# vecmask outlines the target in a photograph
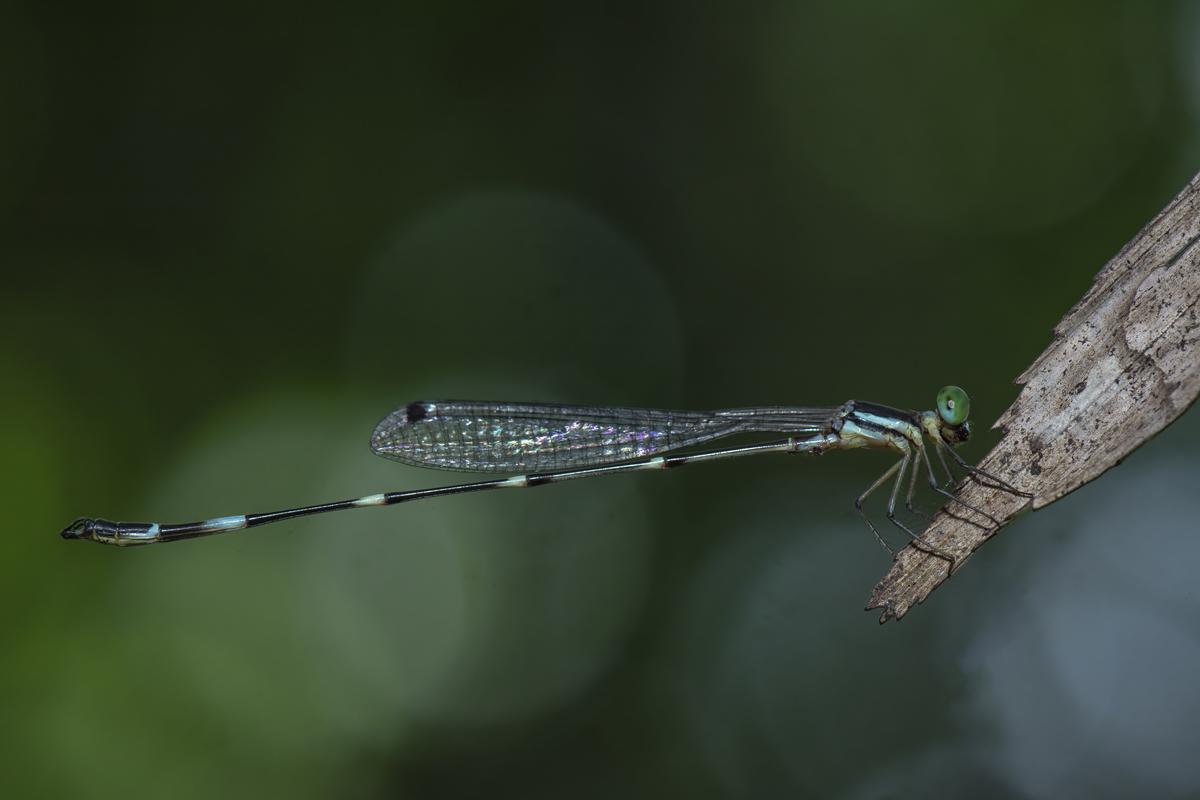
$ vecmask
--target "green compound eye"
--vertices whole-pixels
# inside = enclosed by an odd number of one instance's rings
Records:
[[[937,394],[937,408],[939,416],[948,424],[955,426],[963,424],[967,420],[970,404],[969,397],[964,390],[956,386],[950,385],[942,388]]]

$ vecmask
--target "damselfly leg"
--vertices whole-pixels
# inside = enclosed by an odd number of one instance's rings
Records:
[[[945,443],[935,440],[935,445],[952,482],[956,482],[942,454],[943,450],[949,454],[961,468],[983,486],[1026,498],[1032,498],[1033,494],[1018,489],[1002,479],[968,463],[961,456]]]
[[[955,557],[938,548],[899,520],[896,515],[896,505],[906,472],[910,473],[909,488],[906,497],[906,506],[910,511],[914,511],[912,502],[915,482],[912,478],[915,474],[921,459],[921,450],[906,449],[903,458],[878,478],[856,499],[855,507],[869,527],[877,540],[895,558],[895,552],[881,535],[863,509],[863,503],[875,491],[890,480],[894,480],[886,507],[886,518],[896,527],[903,531],[917,548],[948,561],[952,572],[957,563]],[[921,516],[929,517],[918,511]]]
[[[918,474],[920,471],[921,461],[925,456],[923,451],[918,451],[916,457],[916,461],[910,471],[909,484],[906,496],[905,506],[907,510],[915,515],[920,517],[928,522],[932,520],[932,516],[915,506],[914,498]]]

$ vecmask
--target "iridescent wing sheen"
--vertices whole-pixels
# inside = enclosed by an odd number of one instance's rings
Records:
[[[371,437],[371,449],[379,455],[413,465],[449,470],[488,472],[537,472],[575,469],[622,462],[695,445],[737,433],[766,432],[805,434],[821,432],[839,410],[835,407],[805,408],[778,407],[733,409],[706,412],[494,402],[452,401],[417,401],[395,411],[381,421]]]

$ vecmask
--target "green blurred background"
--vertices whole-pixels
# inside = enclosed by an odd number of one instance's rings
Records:
[[[904,622],[881,627],[861,607],[889,560],[853,513],[852,498],[890,462],[881,454],[757,460],[303,520],[213,540],[127,551],[59,541],[57,531],[77,515],[184,522],[455,480],[372,458],[365,442],[377,419],[411,399],[457,397],[690,407],[839,402],[851,397],[926,409],[943,383],[967,387],[980,432],[1014,399],[1013,383],[1102,265],[1200,169],[1200,12],[1194,3],[1029,2],[572,4],[412,3],[311,14],[284,3],[192,10],[155,4],[6,6],[0,14],[0,360],[4,529],[0,597],[8,611],[0,638],[0,767],[10,796],[181,797],[1074,797],[1196,797],[1200,593],[1195,589],[1200,429],[1195,410],[1094,485],[1016,524]],[[964,450],[977,460],[997,438],[989,432]]]

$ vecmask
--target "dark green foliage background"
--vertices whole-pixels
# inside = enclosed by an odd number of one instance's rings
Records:
[[[77,515],[183,522],[454,480],[373,459],[365,445],[372,425],[392,408],[417,398],[466,397],[691,407],[840,402],[851,397],[925,409],[946,382],[967,387],[980,436],[965,452],[977,460],[996,438],[987,428],[1017,393],[1012,383],[1101,266],[1196,173],[1200,17],[1189,3],[1118,2],[541,4],[415,3],[308,12],[292,4],[204,7],[31,4],[0,10],[0,411],[3,508],[0,767],[14,796],[784,797],[1180,795],[1200,790],[1195,758],[1170,758],[1144,731],[1186,743],[1200,656],[1195,588],[1173,565],[1195,558],[1196,412],[1090,488],[1017,524],[904,623],[880,628],[860,608],[888,560],[853,514],[852,498],[889,463],[873,454],[747,462],[307,520],[207,541],[127,552],[59,541],[55,532]],[[1029,729],[1052,731],[1045,747],[1022,748]]]

